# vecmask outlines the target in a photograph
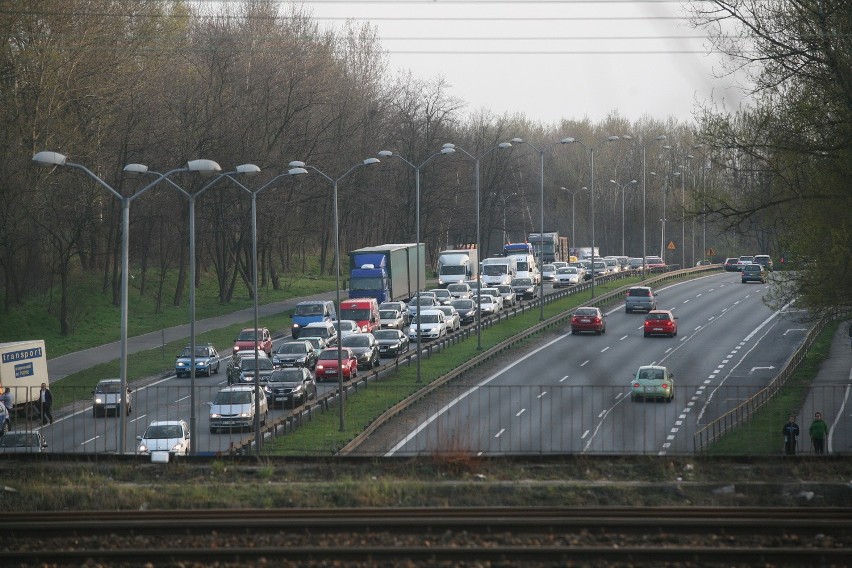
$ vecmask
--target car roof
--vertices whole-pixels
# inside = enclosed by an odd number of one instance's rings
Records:
[[[99,381],[99,384],[108,383],[120,383],[122,379],[118,378],[113,378],[109,379],[103,379]]]
[[[657,309],[655,310],[651,310],[647,313],[650,314],[660,314],[660,313],[673,315],[671,310],[665,310]]]
[[[639,370],[648,369],[658,369],[665,370],[668,368],[667,367],[659,365],[647,365],[645,366],[641,366],[637,369]]]
[[[221,388],[219,392],[227,392],[248,391],[254,391],[254,385],[232,385],[225,387]]]
[[[305,328],[310,327],[315,327],[313,328],[319,327],[326,328],[334,326],[330,323],[332,322],[318,321],[320,322],[311,322],[304,326]]]
[[[149,426],[172,425],[181,425],[185,424],[185,420],[155,420],[150,423]]]
[[[436,308],[434,309],[426,309],[419,312],[419,314],[426,315],[432,315],[443,314],[443,311],[440,310]]]

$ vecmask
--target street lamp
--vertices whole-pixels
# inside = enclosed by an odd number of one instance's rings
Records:
[[[416,298],[418,311],[416,324],[417,344],[417,365],[416,382],[421,384],[421,359],[422,349],[421,326],[421,318],[419,317],[420,303],[420,266],[421,262],[420,255],[420,170],[434,158],[441,155],[451,154],[455,152],[455,148],[445,147],[430,156],[418,166],[398,154],[388,150],[383,150],[378,153],[379,157],[386,158],[395,157],[413,169],[415,173],[416,205],[416,277],[417,287]]]
[[[463,149],[451,143],[445,143],[442,149],[454,149],[464,154],[474,161],[475,167],[475,183],[476,205],[476,247],[479,255],[482,252],[480,238],[480,160],[495,150],[501,149],[512,148],[511,142],[502,142],[488,150],[479,156],[475,156]],[[481,274],[477,289],[477,349],[482,350],[481,337]]]
[[[240,188],[251,195],[251,210],[252,270],[253,313],[255,341],[254,356],[255,361],[254,386],[254,397],[257,402],[260,398],[260,384],[259,355],[257,345],[259,330],[257,247],[257,212],[256,205],[257,195],[283,177],[307,174],[307,170],[303,167],[292,167],[285,172],[277,175],[259,188],[252,190],[236,179],[234,175],[252,176],[261,172],[260,168],[253,164],[244,164],[236,168],[235,172],[222,174]],[[254,415],[255,448],[259,456],[262,448],[261,421],[260,412],[256,411]]]
[[[66,156],[53,151],[42,151],[35,154],[32,159],[37,164],[48,167],[61,166],[76,168],[81,170],[120,200],[122,208],[122,257],[121,280],[120,333],[120,379],[122,396],[126,405],[127,397],[128,320],[129,258],[129,231],[130,221],[129,212],[132,201],[174,173],[189,172],[197,172],[203,175],[209,175],[222,170],[215,161],[202,159],[189,161],[184,168],[177,168],[160,175],[153,181],[130,196],[125,196],[112,187],[85,166],[68,161]],[[122,410],[119,414],[119,453],[125,453],[126,447],[127,413]],[[124,168],[129,173],[137,173],[139,166],[132,164]]]
[[[544,153],[555,145],[572,143],[575,140],[571,138],[564,138],[541,148],[535,146],[535,145],[520,138],[514,138],[509,142],[517,144],[526,144],[540,154],[540,210],[541,216],[540,220],[541,242],[539,249],[539,264],[543,267],[544,231]],[[544,321],[544,283],[543,278],[540,278],[540,321]]]
[[[338,316],[337,322],[338,342],[337,348],[338,362],[337,368],[339,395],[339,429],[342,433],[345,429],[344,390],[342,368],[342,354],[340,342],[341,329],[339,312],[340,308],[340,258],[339,235],[338,188],[338,183],[358,168],[380,163],[380,159],[371,157],[363,160],[349,168],[346,172],[334,179],[319,169],[300,161],[293,161],[289,163],[289,168],[301,168],[313,170],[331,183],[333,190],[333,209],[335,244],[336,297]]]
[[[502,225],[503,231],[503,245],[508,244],[507,232],[506,223],[506,204],[508,199],[518,195],[515,191],[509,195],[505,195],[500,198],[502,202],[502,213],[503,221]]]
[[[659,135],[651,140],[642,144],[643,183],[643,229],[642,233],[643,237],[642,254],[643,259],[642,268],[644,275],[647,255],[646,240],[646,166],[646,149],[649,143],[668,140],[667,139],[666,135]],[[622,138],[631,139],[628,135]],[[656,175],[653,171],[650,175]],[[664,258],[662,254],[660,258]]]
[[[591,176],[590,184],[591,202],[591,224],[592,242],[591,246],[592,258],[592,278],[591,295],[593,299],[595,295],[595,270],[594,266],[595,256],[595,222],[594,199],[594,153],[596,148],[601,146],[605,143],[620,140],[620,136],[612,135],[602,141],[596,146],[589,146],[574,138],[568,138],[562,139],[567,143],[577,143],[584,147],[590,154]]]
[[[589,189],[585,186],[576,190],[570,190],[564,187],[559,188],[561,189],[569,193],[570,193],[572,202],[572,229],[571,246],[576,248],[575,234],[574,230],[575,226],[575,214],[574,216],[575,208],[575,197],[578,192]]]
[[[622,185],[621,184],[622,208],[622,244],[621,255],[624,256],[625,254],[625,189],[627,185],[636,184],[638,183],[637,180],[632,180]],[[610,182],[614,185],[619,186],[618,182],[611,179]]]

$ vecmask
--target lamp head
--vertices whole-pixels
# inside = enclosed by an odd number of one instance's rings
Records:
[[[255,175],[261,171],[259,167],[253,164],[243,164],[236,167],[236,173],[249,176]]]
[[[301,161],[290,161],[288,165],[289,168],[304,168],[305,166],[305,162]]]
[[[386,158],[393,157],[394,153],[391,151],[387,150],[383,150],[378,152],[378,156]]]
[[[445,155],[449,154],[453,154],[456,151],[454,147],[443,147],[440,152],[440,153]]]
[[[288,170],[287,173],[288,176],[296,176],[308,174],[308,170],[302,167],[296,167]]]
[[[572,137],[566,137],[561,140],[560,143],[565,144],[571,144],[576,142],[576,139]]]
[[[622,135],[621,138],[622,139],[630,141],[633,139],[631,135]]]
[[[204,177],[208,177],[218,172],[221,172],[221,166],[213,160],[203,159],[198,159],[187,162],[187,169],[192,172],[196,172],[200,174]]]
[[[612,183],[618,185],[618,183],[614,180],[611,179],[610,181],[609,179],[610,183]]]
[[[520,144],[524,142],[525,141],[521,138],[516,137],[511,139],[510,142],[514,144]]]
[[[148,172],[148,166],[141,164],[136,163],[132,163],[126,165],[123,169],[124,173],[130,177],[140,177]]]
[[[455,148],[455,144],[451,143],[446,143],[442,145],[443,150],[444,149],[450,149]]]
[[[631,184],[636,184],[638,183],[637,180],[634,179],[629,182]]]
[[[666,135],[659,135],[653,139],[656,141],[663,141],[667,140],[667,139]]]
[[[35,154],[32,159],[36,163],[43,166],[64,166],[68,158],[64,155],[56,152],[48,151],[42,151]]]
[[[509,148],[513,146],[512,145],[510,142],[500,142],[497,147],[501,149]]]
[[[615,141],[620,139],[620,137],[616,135],[612,135],[606,138],[608,139],[605,140],[612,142],[610,141]]]
[[[370,157],[362,161],[363,165],[367,166],[380,163],[379,159],[374,157]]]

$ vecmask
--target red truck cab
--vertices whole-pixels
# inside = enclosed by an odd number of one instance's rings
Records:
[[[356,298],[345,300],[341,302],[339,316],[341,320],[352,320],[356,321],[362,333],[371,333],[375,330],[380,329],[381,325],[378,304],[376,298]]]

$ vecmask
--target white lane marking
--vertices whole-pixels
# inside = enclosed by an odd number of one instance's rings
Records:
[[[79,445],[83,446],[100,438],[100,435],[98,435],[83,442]]]
[[[601,350],[601,354],[602,353],[606,351],[611,347],[608,346],[606,347],[605,348]]]
[[[601,418],[606,415],[607,411],[605,410],[604,410],[599,413],[598,418]]]
[[[833,451],[833,433],[840,419],[844,414],[844,410],[848,400],[850,392],[850,388],[852,388],[852,369],[850,369],[849,379],[850,385],[847,385],[841,406],[832,424],[829,429],[827,444],[827,451],[831,454]]]
[[[505,432],[505,427],[498,432],[497,433],[497,434],[493,437],[498,438]]]
[[[580,367],[582,367],[589,363],[590,361],[591,360],[588,360],[584,361],[581,365],[580,363]]]
[[[525,412],[526,408],[522,409],[517,413],[516,412],[516,417],[518,417]]]
[[[581,437],[581,439],[585,439],[588,435],[590,432],[590,430],[586,429],[588,430],[585,430]]]
[[[130,419],[130,421],[128,422],[132,423],[141,420],[147,416],[148,415],[144,414],[142,415],[138,415],[134,418]]]
[[[547,394],[547,391],[543,391],[542,393],[537,396],[537,398],[541,399],[543,397]]]
[[[178,399],[174,402],[178,403],[191,398],[191,395],[188,395],[186,396]]]
[[[685,301],[684,299],[683,304],[689,303],[691,301],[688,299],[686,300]]]
[[[569,375],[564,376],[562,379],[561,378],[559,382],[562,382],[568,379],[569,377]]]
[[[787,329],[782,335],[786,336],[788,332],[795,331],[804,332],[808,330],[805,328],[790,328],[792,329]]]
[[[621,336],[620,341],[622,341],[628,337],[630,336],[628,335],[626,335],[622,337]],[[640,328],[638,329],[643,329],[641,328]]]
[[[700,293],[696,295],[696,298],[698,298],[702,296],[702,294]]]

